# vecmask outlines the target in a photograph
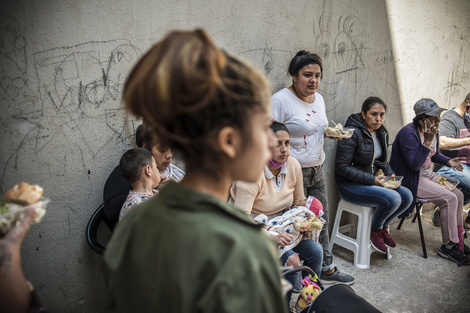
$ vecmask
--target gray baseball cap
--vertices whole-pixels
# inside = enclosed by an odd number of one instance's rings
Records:
[[[425,115],[432,116],[437,116],[441,114],[445,109],[438,106],[434,100],[428,98],[424,98],[416,102],[413,108],[415,112],[416,115],[427,114]]]

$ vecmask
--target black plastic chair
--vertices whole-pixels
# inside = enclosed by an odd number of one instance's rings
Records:
[[[98,240],[97,232],[99,227],[102,222],[104,222],[112,233],[113,228],[107,219],[105,215],[104,208],[104,204],[101,204],[91,217],[88,223],[86,230],[86,236],[89,247],[96,253],[102,255],[105,250],[105,246],[101,244]]]

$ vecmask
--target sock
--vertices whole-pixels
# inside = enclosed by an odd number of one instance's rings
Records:
[[[451,249],[456,245],[454,244],[448,244],[444,245],[445,247],[445,248],[450,250]]]

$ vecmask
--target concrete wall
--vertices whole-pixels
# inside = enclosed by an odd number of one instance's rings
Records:
[[[32,227],[23,247],[24,268],[26,275],[36,287],[46,307],[53,312],[101,312],[107,283],[102,259],[88,248],[84,234],[89,217],[102,201],[102,186],[123,152],[130,147],[137,122],[125,114],[120,101],[121,89],[127,73],[139,56],[171,29],[204,27],[220,46],[251,61],[267,75],[275,91],[288,85],[290,80],[286,74],[288,62],[300,48],[319,53],[323,57],[325,71],[320,90],[326,100],[329,119],[343,123],[349,114],[359,111],[363,100],[370,95],[376,95],[384,99],[389,106],[386,124],[393,136],[409,117],[409,106],[422,96],[432,97],[449,106],[467,91],[469,38],[468,1],[414,1],[379,1],[375,0],[353,1],[330,0],[320,1],[299,0],[219,1],[109,1],[63,0],[35,1],[20,0],[0,5],[0,167],[0,193],[4,192],[21,180],[41,184],[52,201],[42,222]],[[325,164],[330,189],[331,215],[334,216],[337,197],[333,179],[335,142],[329,140],[326,146],[327,160]],[[391,30],[387,17],[393,18]]]
[[[391,26],[391,33],[394,50],[400,93],[400,100],[402,104],[405,124],[411,121],[414,114],[412,108],[414,103],[421,98],[425,97],[434,99],[441,106],[450,109],[461,103],[470,91],[470,1],[461,0],[441,1],[427,0],[421,1],[387,0],[388,14]]]

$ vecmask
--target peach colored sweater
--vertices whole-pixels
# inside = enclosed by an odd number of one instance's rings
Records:
[[[304,199],[303,179],[301,167],[298,161],[294,157],[289,157],[287,161],[285,181],[280,191],[276,190],[273,185],[273,179],[267,179],[263,171],[261,176],[256,183],[250,183],[239,181],[234,182],[230,191],[232,199],[234,199],[234,205],[247,213],[263,214],[267,215],[279,213],[283,210],[296,205],[298,201]]]

